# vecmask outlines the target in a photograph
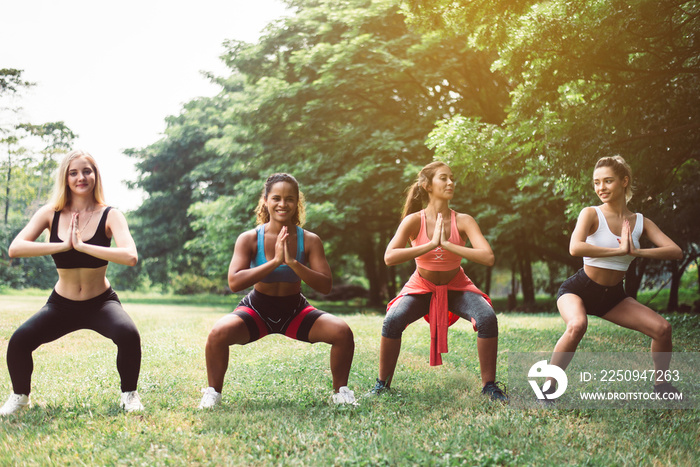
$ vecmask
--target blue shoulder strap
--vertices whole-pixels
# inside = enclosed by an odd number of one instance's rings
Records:
[[[296,226],[297,232],[297,247],[296,260],[303,264],[305,263],[304,244],[304,230],[300,226]]]

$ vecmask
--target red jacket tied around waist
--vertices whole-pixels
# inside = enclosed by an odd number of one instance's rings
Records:
[[[441,353],[448,353],[447,335],[448,327],[459,318],[448,311],[448,291],[452,290],[466,292],[477,293],[484,297],[491,306],[492,304],[490,298],[476,287],[460,267],[459,271],[446,285],[437,285],[425,279],[416,271],[402,289],[399,295],[388,303],[387,312],[395,302],[407,295],[432,293],[427,319],[430,324],[431,343],[430,348],[430,366],[442,365]],[[473,320],[472,320],[475,332],[476,328]]]

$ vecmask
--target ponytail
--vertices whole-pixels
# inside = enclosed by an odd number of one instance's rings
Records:
[[[428,194],[424,188],[417,181],[408,189],[408,193],[405,202],[402,215],[402,219],[413,213],[421,210],[428,199]]]

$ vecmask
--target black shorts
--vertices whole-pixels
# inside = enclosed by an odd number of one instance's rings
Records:
[[[579,296],[583,301],[585,309],[587,314],[602,317],[618,304],[628,297],[624,289],[622,280],[616,285],[608,287],[603,286],[590,279],[582,268],[564,282],[559,289],[557,296],[557,301],[562,295],[570,293]]]
[[[272,296],[261,293],[255,289],[243,298],[233,313],[243,319],[249,331],[250,338],[249,343],[257,340],[268,334],[276,333],[283,334],[293,339],[309,342],[309,331],[316,320],[325,312],[321,311],[310,305],[304,296],[300,293],[288,296]]]

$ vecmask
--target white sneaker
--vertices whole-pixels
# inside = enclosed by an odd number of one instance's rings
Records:
[[[354,396],[354,392],[350,390],[347,386],[342,386],[337,393],[333,394],[332,399],[335,404],[347,404],[358,405]]]
[[[202,389],[203,396],[199,405],[199,409],[208,409],[212,408],[221,403],[222,398],[222,394],[218,392],[212,387],[207,387],[209,388]]]
[[[137,391],[131,391],[127,392],[122,392],[121,397],[120,407],[124,409],[126,412],[143,411],[144,407],[140,401],[140,397]]]
[[[5,416],[9,415],[14,414],[19,411],[30,406],[30,399],[28,395],[20,394],[16,394],[12,393],[4,405],[0,409],[0,416]]]

